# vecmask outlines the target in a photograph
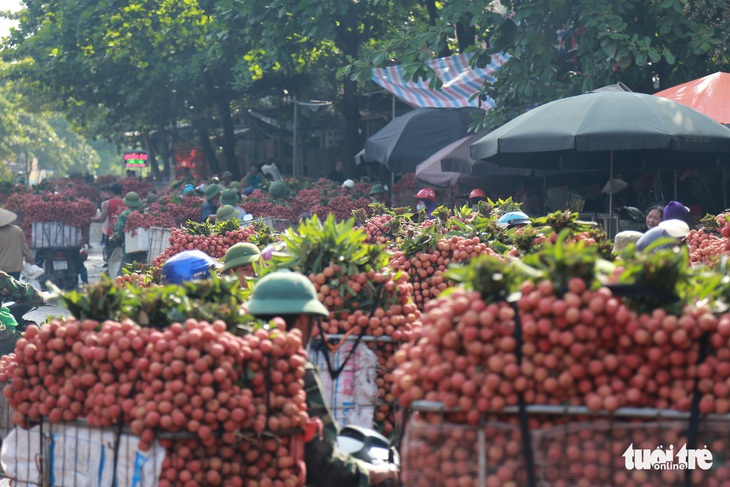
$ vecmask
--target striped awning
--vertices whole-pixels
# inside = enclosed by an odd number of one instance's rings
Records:
[[[496,105],[492,99],[488,99],[480,104],[478,97],[471,100],[473,95],[479,91],[485,81],[491,83],[495,81],[495,75],[500,66],[509,59],[509,55],[505,53],[493,54],[490,64],[482,68],[472,69],[469,62],[473,53],[466,53],[427,61],[426,64],[433,69],[443,85],[440,90],[429,88],[427,81],[420,80],[416,82],[404,80],[402,66],[394,66],[373,69],[372,80],[408,104],[414,107],[453,108],[473,106],[488,109]]]

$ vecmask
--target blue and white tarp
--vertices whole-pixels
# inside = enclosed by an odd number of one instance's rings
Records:
[[[108,487],[116,486],[141,487],[157,487],[166,451],[156,440],[148,451],[143,452],[138,449],[139,438],[128,434],[118,434],[111,429],[101,429],[64,424],[52,424],[46,423],[42,438],[40,425],[27,430],[17,427],[2,442],[0,453],[0,464],[8,477],[14,480],[13,486],[24,487],[45,485],[41,472],[50,480],[49,485],[63,486]]]
[[[491,62],[483,68],[472,68],[469,62],[473,53],[466,53],[426,61],[427,66],[433,69],[443,84],[440,90],[429,88],[428,81],[405,81],[401,65],[372,69],[372,80],[408,104],[414,107],[453,108],[473,106],[488,109],[496,105],[491,98],[481,103],[478,98],[471,99],[481,88],[484,82],[494,83],[496,73],[502,65],[509,59],[509,55],[505,53],[498,53],[492,54]]]

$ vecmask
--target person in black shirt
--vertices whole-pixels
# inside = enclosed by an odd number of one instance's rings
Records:
[[[327,179],[334,181],[341,185],[347,179],[344,172],[344,161],[342,158],[338,158],[336,162],[336,166],[329,174]]]

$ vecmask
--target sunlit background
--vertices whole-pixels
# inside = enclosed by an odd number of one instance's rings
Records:
[[[6,11],[10,11],[15,12],[21,9],[21,0],[2,0],[0,3],[0,10]],[[0,37],[4,37],[8,34],[10,29],[14,24],[14,22],[4,18],[0,18]]]

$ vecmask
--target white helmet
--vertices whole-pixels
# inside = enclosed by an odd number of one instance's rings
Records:
[[[354,189],[355,187],[355,182],[350,179],[348,179],[343,182],[342,187],[349,189]]]
[[[499,218],[497,222],[497,226],[501,228],[508,228],[516,226],[529,225],[530,221],[529,217],[524,213],[520,211],[515,211],[506,213]]]

